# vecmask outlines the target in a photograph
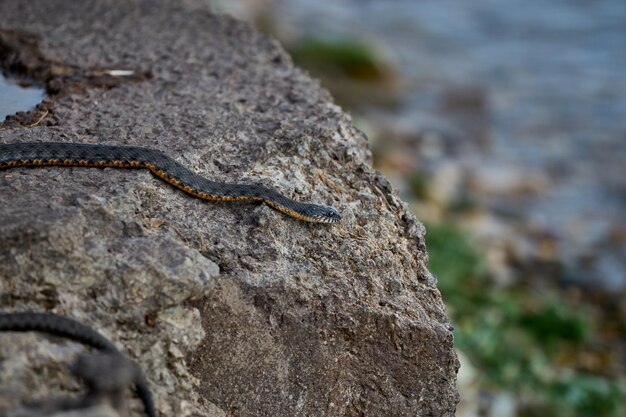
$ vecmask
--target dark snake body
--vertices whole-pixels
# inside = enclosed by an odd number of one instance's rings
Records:
[[[23,143],[0,144],[0,169],[27,166],[46,166],[51,165],[96,167],[145,168],[165,181],[198,198],[216,201],[251,200],[262,202],[275,209],[298,219],[309,222],[336,223],[342,218],[337,210],[331,207],[321,205],[297,202],[284,196],[273,189],[260,185],[229,184],[209,180],[195,173],[161,151],[155,149],[136,146],[64,143],[56,142],[29,142]]]

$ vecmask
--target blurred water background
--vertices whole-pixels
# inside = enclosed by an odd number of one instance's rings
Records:
[[[421,221],[426,222],[430,262],[455,327],[455,340],[461,361],[459,416],[626,416],[626,111],[626,0],[472,0],[257,0],[213,1],[215,9],[249,21],[280,40],[298,64],[320,79],[369,137],[375,165],[390,178]]]
[[[44,96],[43,90],[29,85],[22,85],[10,78],[7,79],[4,75],[0,73],[0,121],[4,120],[6,116],[12,115],[20,111],[28,111],[32,109],[43,100]]]

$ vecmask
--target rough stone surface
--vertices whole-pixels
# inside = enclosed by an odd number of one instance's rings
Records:
[[[277,43],[232,18],[211,15],[203,1],[0,1],[0,27],[4,32],[4,60],[44,81],[53,98],[29,114],[11,118],[0,129],[0,142],[45,141],[135,144],[160,148],[208,178],[237,182],[258,182],[276,187],[292,198],[336,206],[344,216],[339,226],[311,225],[289,218],[263,205],[204,202],[186,195],[143,171],[75,168],[43,168],[0,171],[0,307],[4,310],[46,310],[74,317],[106,334],[144,369],[161,415],[252,416],[453,416],[458,396],[454,385],[458,363],[452,344],[452,333],[434,277],[428,272],[422,225],[411,215],[384,178],[373,170],[365,138],[318,84],[296,67]],[[65,364],[85,349],[77,344],[31,335],[0,334],[0,413],[29,399],[76,391],[80,385],[65,372]],[[107,69],[133,69],[139,75],[124,81],[101,75]],[[36,127],[26,123],[47,111]]]
[[[112,407],[105,405],[100,405],[98,406],[74,410],[49,413],[30,413],[26,412],[23,414],[10,414],[6,417],[121,417]]]

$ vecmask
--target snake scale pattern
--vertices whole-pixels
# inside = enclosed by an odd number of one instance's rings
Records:
[[[273,189],[260,185],[232,184],[212,181],[192,171],[161,151],[150,148],[126,145],[85,144],[54,142],[26,142],[18,143],[0,144],[0,169],[28,166],[48,166],[52,165],[67,166],[133,168],[146,168],[161,179],[190,194],[201,199],[217,201],[250,200],[262,202],[279,211],[303,221],[321,223],[336,223],[342,218],[335,208],[322,205],[299,202],[286,197]]]

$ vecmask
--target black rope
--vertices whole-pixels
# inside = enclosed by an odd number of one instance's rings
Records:
[[[113,343],[96,331],[89,327],[73,319],[49,313],[23,312],[19,313],[4,313],[0,312],[0,331],[26,332],[35,331],[63,337],[76,341],[106,352],[122,355]],[[138,396],[143,403],[146,414],[150,417],[156,417],[156,412],[151,391],[142,375],[135,384],[135,388]]]

